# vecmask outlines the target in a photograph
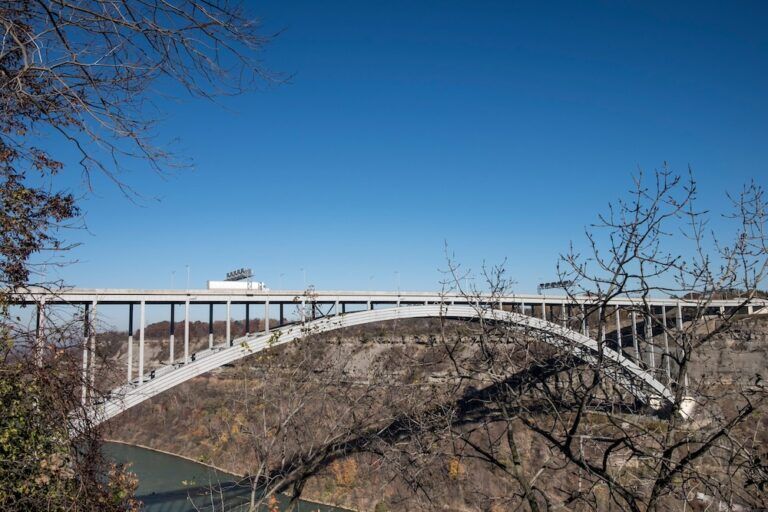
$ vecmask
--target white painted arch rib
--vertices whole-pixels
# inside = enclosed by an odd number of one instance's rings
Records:
[[[109,419],[146,400],[195,377],[271,347],[291,342],[311,334],[318,334],[343,328],[396,319],[439,317],[458,319],[483,319],[501,321],[527,328],[543,334],[542,340],[564,350],[569,350],[582,359],[594,363],[599,348],[596,341],[575,331],[545,320],[513,312],[494,309],[484,309],[463,305],[432,304],[434,305],[396,307],[348,313],[275,329],[269,334],[254,335],[234,340],[233,346],[201,352],[196,360],[178,367],[166,366],[155,371],[156,377],[140,385],[132,383],[112,391],[109,401],[94,407],[94,420],[100,423]],[[668,388],[638,365],[618,352],[604,347],[603,352],[610,376],[646,403],[651,397],[671,405],[674,400]]]

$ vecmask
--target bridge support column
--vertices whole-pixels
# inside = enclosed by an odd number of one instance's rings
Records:
[[[582,334],[586,336],[587,334],[587,324],[586,311],[585,307],[582,303],[581,306],[581,310],[582,324],[581,326]]]
[[[269,334],[270,332],[270,304],[268,299],[265,300],[264,317],[264,330],[265,334]]]
[[[213,328],[214,330],[213,323],[213,303],[209,304],[209,320],[208,324],[209,328],[208,338],[209,344],[208,342],[209,349],[213,349]]]
[[[642,358],[639,349],[637,331],[637,324],[636,311],[633,310],[631,313],[631,330],[633,347],[635,352],[635,355],[638,362],[642,362]]]
[[[541,317],[543,320],[547,320],[546,309],[546,304],[543,300],[541,303]]]
[[[139,385],[142,385],[144,381],[144,353],[145,331],[145,302],[143,299],[140,303],[139,349],[138,371]]]
[[[187,364],[189,361],[189,308],[190,304],[189,300],[185,300],[185,305],[184,331],[184,364]]]
[[[96,361],[95,357],[96,353],[96,344],[95,325],[97,302],[95,299],[92,303],[90,337],[90,384],[91,394],[93,392],[95,381],[96,365]]]
[[[87,393],[88,371],[89,362],[88,349],[88,344],[90,332],[90,320],[89,305],[87,302],[84,306],[84,314],[83,318],[84,322],[83,327],[83,356],[82,379],[82,393],[81,400],[83,405],[85,405],[87,400]]]
[[[231,302],[229,299],[226,304],[226,331],[225,336],[227,345],[232,346],[231,333]]]
[[[281,302],[279,305],[279,326],[283,326],[284,324],[284,304]]]
[[[339,300],[336,300],[335,302],[335,306],[334,310],[336,315],[337,316],[341,314]]]
[[[561,302],[561,314],[562,318],[561,321],[563,328],[567,327],[568,317],[567,318],[566,307],[565,302]]]
[[[655,348],[653,338],[653,328],[651,311],[649,306],[646,312],[644,321],[645,325],[644,333],[644,340],[647,346],[648,354],[648,362],[651,372],[654,372],[656,368],[655,361]]]
[[[617,351],[620,356],[624,356],[623,352],[622,343],[621,327],[620,310],[617,305],[615,308],[615,329],[616,335]]]
[[[250,332],[250,304],[246,302],[245,307],[245,317],[244,336],[249,336]]]
[[[664,327],[663,332],[664,352],[662,356],[663,361],[662,365],[664,365],[666,369],[667,381],[667,385],[671,380],[671,366],[669,350],[669,345],[667,329],[668,328],[667,321],[666,310],[666,306],[662,306],[662,322]]]
[[[750,303],[747,307],[747,311],[748,315],[752,315],[754,311],[753,309],[753,305],[751,304]]]
[[[602,306],[599,306],[598,312],[598,316],[599,324],[598,328],[600,340],[603,344],[606,340],[606,328],[604,320],[604,310]]]
[[[130,383],[132,379],[133,350],[133,320],[134,306],[131,302],[129,305],[128,335],[127,366],[127,382]]]
[[[44,332],[45,322],[45,299],[43,298],[38,302],[36,312],[36,326],[34,348],[36,365],[41,368],[43,361]]]
[[[368,311],[373,310],[373,305],[371,301],[367,301],[367,309],[370,310]]]
[[[683,323],[682,304],[678,302],[677,304],[676,319],[676,325],[679,332],[683,332]],[[684,381],[683,385],[687,390],[688,384],[688,377],[686,372],[683,377]]]
[[[306,322],[306,303],[305,299],[302,299],[301,304],[301,322],[304,323]]]
[[[346,305],[347,304],[343,303],[341,305],[342,310],[342,314],[345,314],[346,312]]]
[[[170,304],[170,314],[169,337],[169,363],[172,364],[175,362],[175,304]]]

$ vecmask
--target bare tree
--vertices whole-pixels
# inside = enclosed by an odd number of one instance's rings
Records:
[[[597,352],[587,357],[562,345],[557,351],[543,346],[534,333],[505,328],[481,302],[476,291],[464,289],[460,266],[450,261],[450,283],[487,314],[478,337],[479,356],[456,364],[456,374],[490,384],[500,391],[484,399],[492,414],[478,422],[482,429],[501,422],[507,434],[480,445],[471,439],[472,428],[461,430],[461,438],[487,463],[504,469],[519,486],[517,505],[536,510],[572,506],[603,509],[613,506],[631,510],[658,510],[705,503],[740,511],[765,506],[764,436],[761,419],[767,396],[761,372],[737,375],[750,369],[717,367],[727,345],[757,336],[766,325],[744,316],[764,284],[768,262],[766,239],[766,204],[762,189],[752,182],[731,200],[733,210],[715,221],[721,237],[708,229],[709,213],[695,209],[696,185],[692,178],[684,179],[665,169],[649,178],[638,176],[628,199],[611,205],[608,212],[587,230],[586,247],[574,243],[558,264],[559,278],[569,284],[562,307],[548,311],[548,319],[576,330],[583,325],[597,342]],[[639,362],[645,370],[666,384],[674,400],[665,408],[636,399],[619,376],[614,361],[604,354],[613,349]],[[511,294],[502,267],[484,273],[493,295]],[[650,297],[678,297],[685,305],[683,316],[667,307],[653,307]],[[535,435],[528,455],[522,458],[514,439],[527,433]],[[509,368],[520,368],[523,361],[532,369],[524,383],[509,379]],[[739,301],[735,307],[711,308],[712,300],[728,296]],[[612,300],[628,299],[629,307],[616,308]],[[535,456],[536,448],[551,455],[549,462]],[[578,308],[576,298],[589,298],[583,312]],[[629,319],[640,318],[639,332],[625,332],[635,328]]]
[[[141,504],[133,498],[137,483],[134,476],[122,466],[106,460],[101,451],[101,428],[92,421],[89,398],[98,399],[103,393],[82,370],[82,346],[94,324],[80,309],[61,316],[50,307],[47,322],[39,330],[29,329],[9,312],[0,324],[0,334],[4,343],[0,349],[0,396],[4,405],[0,425],[0,507],[4,510],[139,510]],[[49,349],[39,350],[42,337]]]
[[[5,510],[75,509],[82,510],[124,509],[137,506],[131,499],[131,484],[123,472],[110,470],[99,454],[100,431],[89,422],[87,403],[103,399],[103,392],[81,370],[80,351],[93,329],[91,317],[85,315],[29,335],[18,330],[10,307],[14,294],[32,283],[55,287],[60,283],[40,282],[50,255],[69,248],[61,229],[80,225],[78,200],[92,189],[94,172],[100,172],[131,197],[137,197],[123,173],[135,166],[165,172],[188,163],[174,156],[164,141],[156,142],[155,126],[163,114],[154,100],[180,91],[202,98],[236,94],[272,79],[258,62],[258,53],[270,38],[260,35],[258,23],[237,3],[226,1],[123,1],[13,0],[0,3],[0,276],[1,340],[0,393],[8,407],[0,424],[0,506]],[[64,165],[64,153],[74,149],[84,181],[83,191],[57,190],[56,174],[71,171]]]
[[[135,158],[159,171],[168,163],[169,154],[152,143],[152,129],[159,113],[153,104],[166,78],[191,94],[208,98],[223,94],[237,94],[270,77],[258,63],[254,51],[260,50],[268,39],[257,33],[258,24],[237,4],[225,1],[201,2],[191,0],[177,3],[120,1],[19,0],[5,3],[0,12],[4,35],[0,49],[0,82],[3,99],[3,145],[29,164],[48,166],[50,157],[36,149],[32,140],[37,135],[57,132],[76,147],[81,156],[81,164],[87,173],[95,168],[110,174],[126,165],[126,158]]]
[[[81,194],[56,189],[52,177],[65,171],[63,156],[49,148],[66,148],[67,144],[76,152],[87,189],[91,190],[93,171],[100,172],[133,198],[135,194],[122,172],[136,166],[162,172],[188,164],[167,149],[167,141],[157,140],[156,127],[163,114],[156,100],[181,91],[204,98],[236,94],[275,79],[258,62],[258,53],[269,39],[258,32],[259,24],[238,4],[227,1],[119,1],[17,0],[0,4],[0,26],[4,30],[0,45],[0,178],[2,235],[0,283],[16,287],[26,284],[30,274],[29,257],[42,251],[60,250],[64,247],[56,228],[78,215],[77,200]]]

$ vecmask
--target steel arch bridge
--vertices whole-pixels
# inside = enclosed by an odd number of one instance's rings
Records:
[[[337,314],[274,329],[270,332],[240,337],[223,346],[217,346],[195,353],[191,361],[180,364],[169,364],[155,370],[149,375],[143,375],[112,391],[106,402],[92,405],[93,420],[97,423],[104,422],[137,405],[161,393],[214,369],[276,346],[292,342],[311,334],[317,334],[360,325],[391,320],[417,318],[480,319],[511,324],[530,330],[543,341],[572,354],[588,363],[594,363],[598,355],[598,342],[590,337],[563,326],[547,320],[505,310],[468,305],[441,304],[399,306],[382,309]],[[603,348],[604,361],[608,376],[625,388],[642,401],[656,408],[671,405],[674,399],[670,390],[650,373],[619,351],[608,348],[606,343]]]
[[[76,307],[83,324],[82,353],[82,403],[90,409],[94,421],[103,422],[148,399],[204,373],[274,346],[290,342],[312,334],[381,321],[414,318],[484,319],[512,324],[535,332],[540,339],[590,364],[596,363],[600,344],[590,334],[590,330],[605,321],[600,332],[606,375],[654,408],[676,405],[683,411],[687,404],[673,404],[673,396],[666,382],[672,382],[670,349],[666,330],[682,331],[685,319],[702,315],[748,315],[768,313],[768,300],[756,298],[698,300],[694,298],[617,297],[601,304],[592,296],[522,295],[481,295],[470,297],[463,294],[407,291],[278,290],[239,288],[227,282],[223,288],[209,284],[209,288],[201,290],[67,289],[53,291],[41,288],[18,290],[11,304],[36,307],[34,351],[40,365],[46,351],[46,333],[55,326],[48,317],[50,307]],[[125,384],[111,391],[104,402],[94,402],[97,398],[87,391],[95,385],[97,345],[96,309],[128,306],[127,362]],[[169,364],[146,371],[145,342],[146,306],[170,306],[168,342]],[[208,348],[197,352],[190,351],[190,306],[208,308]],[[226,333],[222,344],[214,344],[214,307],[225,310]],[[233,336],[232,306],[244,307],[245,319],[242,337]],[[250,307],[263,307],[263,331],[250,334]],[[175,337],[175,309],[183,306],[183,332],[178,341]],[[296,323],[285,325],[284,307],[295,307],[299,316]],[[134,309],[138,309],[138,359],[134,350]],[[664,326],[659,340],[654,340],[653,322]],[[271,307],[279,309],[277,327],[272,321]],[[183,354],[173,355],[176,342],[183,343]],[[613,336],[606,340],[607,326],[615,322]]]

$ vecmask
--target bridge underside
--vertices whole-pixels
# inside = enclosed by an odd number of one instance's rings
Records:
[[[309,335],[333,331],[338,329],[391,320],[415,318],[483,319],[516,325],[532,331],[539,339],[575,356],[589,364],[596,364],[598,360],[598,343],[590,337],[549,321],[513,312],[496,309],[485,309],[464,305],[431,304],[420,306],[405,306],[340,314],[275,329],[266,334],[246,336],[234,340],[230,345],[215,347],[196,353],[194,360],[162,367],[111,392],[109,400],[93,406],[94,421],[99,422],[105,421],[148,399],[200,375],[272,347],[300,339]],[[618,351],[606,347],[603,347],[602,365],[606,375],[628,390],[640,400],[658,407],[672,404],[673,398],[668,388],[646,371],[637,363]]]

